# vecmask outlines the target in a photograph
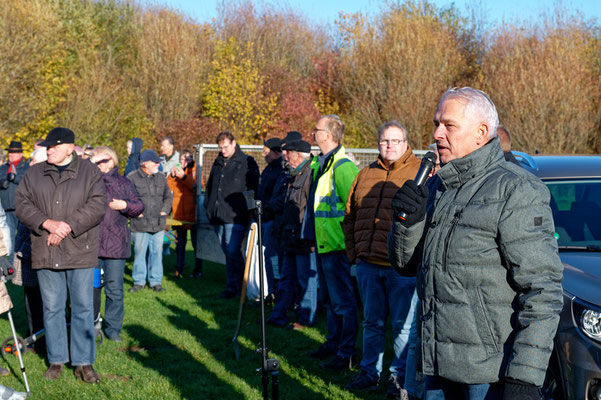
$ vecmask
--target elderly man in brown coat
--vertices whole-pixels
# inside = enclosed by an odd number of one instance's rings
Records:
[[[360,296],[364,306],[363,337],[363,357],[360,365],[361,373],[347,385],[347,389],[355,391],[376,389],[379,383],[383,359],[387,317],[391,318],[393,333],[395,355],[390,367],[390,384],[388,390],[389,395],[398,396],[401,385],[404,381],[405,365],[409,332],[415,308],[416,297],[414,296],[415,278],[403,277],[393,270],[388,259],[387,238],[392,225],[393,213],[391,206],[392,200],[399,187],[407,180],[414,178],[420,165],[419,159],[414,156],[408,142],[407,131],[398,121],[391,121],[382,125],[378,131],[378,144],[380,153],[377,160],[360,171],[351,188],[347,202],[343,225],[347,252],[350,262],[357,265],[356,275]]]
[[[100,170],[88,160],[81,159],[74,151],[75,134],[67,128],[58,127],[51,130],[41,145],[46,147],[47,161],[29,167],[16,192],[16,213],[18,218],[31,232],[32,268],[37,270],[42,299],[48,359],[50,365],[43,377],[50,380],[59,378],[65,363],[71,360],[75,376],[89,383],[99,382],[101,378],[91,367],[95,360],[95,342],[93,304],[93,282],[94,268],[98,261],[99,227],[106,210],[105,187]],[[70,344],[64,315],[68,293],[71,305]]]

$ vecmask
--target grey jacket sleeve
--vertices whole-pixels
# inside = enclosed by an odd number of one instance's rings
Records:
[[[400,274],[404,276],[415,276],[417,263],[410,262],[423,234],[425,225],[425,220],[417,223],[410,227],[406,227],[397,220],[393,220],[393,224],[388,236],[388,250],[389,260],[393,268]]]
[[[519,307],[516,313],[515,340],[505,376],[542,386],[553,345],[553,341],[559,322],[559,314],[563,306],[562,287],[563,266],[558,255],[557,244],[553,236],[554,226],[552,215],[549,205],[550,195],[544,184],[535,178],[520,181],[513,190],[501,214],[498,227],[498,234],[500,250],[508,265],[510,278],[516,290]]]
[[[171,211],[173,200],[173,194],[169,186],[168,185],[165,177],[162,178],[165,179],[165,183],[163,193],[163,205],[160,211],[165,213],[165,215],[169,215]]]

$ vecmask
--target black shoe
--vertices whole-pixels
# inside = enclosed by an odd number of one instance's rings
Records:
[[[390,383],[386,393],[386,396],[389,398],[407,400],[407,393],[402,387],[403,381],[395,375],[391,375],[389,379]]]
[[[328,370],[350,370],[352,367],[352,357],[336,356],[330,360],[320,364],[320,368]]]
[[[203,275],[202,271],[199,271],[195,272],[193,274],[189,275],[189,277],[194,278],[199,278],[203,276]]]
[[[137,292],[144,288],[144,285],[139,285],[135,284],[127,291],[131,293]]]
[[[318,359],[325,359],[337,353],[337,349],[326,345],[327,344],[322,344],[317,350],[311,351],[307,353],[307,355],[313,358]]]
[[[237,295],[234,291],[230,290],[225,290],[219,294],[218,298],[223,299],[230,299],[236,297]]]
[[[109,336],[109,340],[120,343],[123,342],[123,341],[120,335],[119,334],[115,334],[111,336]]]
[[[378,381],[372,379],[362,370],[351,382],[346,385],[346,389],[353,391],[372,391],[378,389]]]
[[[161,292],[166,290],[159,284],[159,285],[152,286],[151,289],[155,291],[156,292]]]

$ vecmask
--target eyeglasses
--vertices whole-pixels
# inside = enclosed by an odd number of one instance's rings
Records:
[[[398,145],[402,142],[406,142],[408,140],[406,139],[393,139],[389,140],[380,140],[379,143],[381,145],[386,145],[390,144],[394,145]]]
[[[328,130],[326,129],[313,128],[312,132],[314,133],[317,132],[321,131],[326,132],[328,132]]]

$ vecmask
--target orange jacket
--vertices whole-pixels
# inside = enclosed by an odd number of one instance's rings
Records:
[[[188,167],[184,170],[185,174],[184,179],[180,179],[169,174],[167,180],[169,187],[173,193],[172,218],[179,221],[196,223],[196,171],[194,167]]]

